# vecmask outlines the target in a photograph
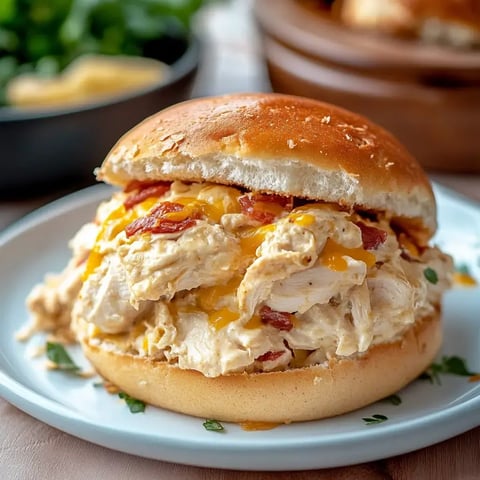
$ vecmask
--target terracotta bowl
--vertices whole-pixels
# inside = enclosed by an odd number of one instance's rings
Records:
[[[402,40],[350,30],[336,22],[327,12],[313,9],[312,2],[297,0],[257,0],[253,9],[261,34],[263,51],[273,91],[312,97],[339,105],[362,114],[382,125],[396,135],[427,169],[462,172],[480,172],[480,51],[470,50],[461,51],[439,46],[427,45],[411,40]]]

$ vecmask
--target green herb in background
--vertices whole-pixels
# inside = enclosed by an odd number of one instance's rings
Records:
[[[46,347],[46,351],[47,357],[50,361],[54,363],[58,369],[70,373],[74,374],[78,374],[81,368],[75,364],[68,353],[63,345],[59,343],[51,342],[47,342]]]
[[[431,364],[429,368],[418,378],[423,379],[428,379],[432,383],[441,384],[439,374],[450,374],[462,376],[474,376],[478,374],[469,370],[464,359],[457,356],[443,356],[440,362]]]
[[[191,24],[194,14],[204,5],[213,0],[0,0],[0,105],[5,102],[5,88],[9,80],[22,73],[34,73],[47,76],[60,72],[73,60],[83,54],[130,55],[152,57],[169,64],[174,62],[185,51],[191,31]]]
[[[428,281],[433,284],[437,284],[438,282],[438,276],[436,271],[429,267],[428,267],[424,269],[424,275],[427,280]]]
[[[366,417],[362,418],[366,425],[370,425],[382,423],[389,419],[388,418],[388,417],[384,415],[380,414],[375,414],[371,416],[373,417]]]
[[[143,413],[145,410],[146,404],[142,401],[134,398],[123,392],[119,392],[118,394],[119,398],[123,399],[127,405],[131,413]]]
[[[207,431],[222,432],[224,431],[224,428],[222,424],[216,420],[212,419],[207,419],[203,424],[204,427]]]

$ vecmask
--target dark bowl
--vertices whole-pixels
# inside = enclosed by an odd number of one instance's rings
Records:
[[[262,48],[273,90],[284,93],[307,96],[338,105],[365,115],[397,136],[427,169],[461,172],[480,172],[480,151],[477,140],[480,135],[480,51],[476,50],[458,50],[388,37],[382,37],[348,29],[326,14],[319,13],[307,7],[313,2],[294,0],[256,0],[254,11],[262,42]]]
[[[171,77],[167,80],[141,90],[83,106],[39,111],[4,107],[0,109],[0,129],[1,161],[0,194],[7,195],[34,190],[46,191],[61,188],[62,184],[74,183],[85,184],[94,183],[93,169],[98,166],[119,137],[143,119],[163,108],[186,99],[190,97],[200,58],[200,48],[198,39],[192,38],[186,51],[178,60],[171,65]]]

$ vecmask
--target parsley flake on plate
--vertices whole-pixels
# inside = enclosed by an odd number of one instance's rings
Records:
[[[145,410],[146,406],[144,402],[140,400],[134,398],[123,392],[119,392],[118,394],[119,398],[123,399],[127,405],[131,413],[143,413]]]
[[[384,398],[383,401],[388,402],[396,406],[400,405],[402,403],[402,399],[397,394],[393,394],[389,396]]]
[[[423,379],[428,379],[432,383],[441,384],[439,374],[448,374],[473,377],[478,374],[469,370],[464,359],[457,356],[443,356],[439,363],[432,363],[428,369],[418,378]]]
[[[366,425],[370,425],[382,423],[389,419],[388,418],[388,417],[384,415],[380,414],[375,414],[371,416],[373,417],[366,417],[362,418]]]
[[[471,273],[468,265],[464,263],[462,264],[457,264],[455,267],[455,271],[459,273],[467,275],[471,275]]]
[[[46,351],[47,357],[50,361],[54,363],[57,369],[70,373],[75,374],[79,374],[80,370],[80,367],[76,365],[62,344],[53,342],[47,342],[46,347]]]
[[[219,421],[212,419],[207,419],[203,424],[204,428],[208,431],[221,432],[225,431],[223,426]]]

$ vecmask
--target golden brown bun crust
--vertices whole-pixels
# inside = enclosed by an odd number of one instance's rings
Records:
[[[285,423],[318,419],[344,413],[367,405],[396,392],[421,374],[431,363],[440,348],[442,337],[440,315],[436,314],[418,322],[408,330],[400,341],[372,347],[364,354],[355,358],[333,361],[327,366],[317,366],[280,372],[249,374],[233,374],[210,379],[195,371],[179,369],[164,362],[154,361],[131,355],[114,353],[83,341],[82,346],[87,357],[102,376],[130,395],[152,405],[195,416],[235,422],[256,421]]]
[[[122,187],[133,179],[146,181],[161,180],[209,181],[224,184],[243,186],[249,190],[271,192],[337,203],[352,208],[386,211],[393,216],[407,218],[414,235],[418,229],[424,238],[432,235],[436,227],[436,207],[430,183],[423,170],[402,145],[390,134],[365,118],[335,106],[310,99],[278,94],[238,94],[192,100],[176,105],[160,112],[147,119],[123,136],[110,152],[97,173],[99,179]]]

